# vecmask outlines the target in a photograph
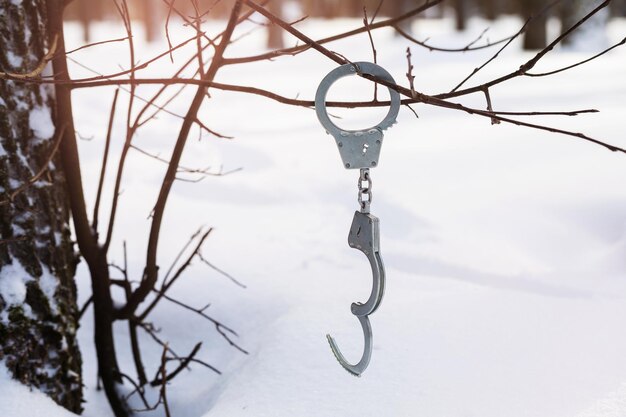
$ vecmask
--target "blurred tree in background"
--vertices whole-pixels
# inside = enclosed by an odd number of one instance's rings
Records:
[[[431,17],[454,16],[456,30],[466,30],[468,18],[479,16],[492,21],[501,15],[519,15],[523,20],[533,16],[530,28],[524,37],[524,49],[539,49],[545,46],[547,41],[546,25],[550,17],[558,18],[563,29],[567,28],[600,2],[596,0],[561,0],[556,14],[551,11],[541,12],[551,3],[540,0],[448,0],[434,7],[435,13],[426,14]],[[421,4],[422,0],[310,0],[273,0],[268,4],[274,14],[279,15],[285,6],[292,5],[299,7],[305,16],[325,18],[349,17],[362,19],[364,6],[370,15],[377,11],[380,16],[396,17]],[[89,42],[91,22],[114,19],[118,16],[113,1],[73,0],[68,7],[65,17],[69,20],[80,22],[83,28],[85,42]],[[159,27],[164,24],[167,9],[172,0],[129,0],[130,12],[144,23],[146,40],[153,41],[159,32]],[[193,19],[195,14],[194,3],[198,9],[211,11],[201,19],[225,19],[235,0],[198,0],[194,2],[188,1],[175,5]],[[565,39],[564,45],[570,45],[578,39],[604,27],[609,16],[608,11],[595,17],[586,29]],[[273,25],[268,25],[268,48],[279,48],[283,45],[281,31]],[[613,0],[610,9],[611,16],[626,16],[626,0]],[[413,21],[404,19],[399,25],[400,29],[410,34]]]

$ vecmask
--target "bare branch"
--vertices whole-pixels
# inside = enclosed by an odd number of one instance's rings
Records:
[[[476,74],[490,63],[494,61],[500,54],[503,51],[518,37],[525,32],[532,19],[529,17],[517,33],[508,39],[500,49],[492,56],[480,66],[476,68],[458,84],[451,90],[451,94],[455,92],[464,84],[469,80]],[[552,5],[555,3],[553,1]]]
[[[171,413],[169,407],[167,398],[166,389],[168,377],[166,370],[166,359],[167,347],[164,347],[162,354],[161,361],[161,380],[163,381],[161,385],[160,396],[160,400],[161,398],[163,404],[166,417],[171,417]]]
[[[190,354],[180,360],[180,364],[178,366],[173,372],[168,374],[164,377],[163,375],[154,379],[149,384],[154,387],[165,383],[172,380],[184,369],[191,363],[198,352],[202,345],[201,341],[195,345]],[[219,371],[216,373],[221,374]]]
[[[177,141],[166,173],[155,206],[149,238],[145,272],[145,276],[140,285],[133,293],[127,304],[116,313],[119,318],[127,318],[132,314],[153,288],[158,278],[157,253],[161,225],[167,201],[187,139],[201,105],[204,100],[206,91],[205,87],[199,87],[181,127]],[[216,50],[210,66],[203,80],[212,81],[223,64],[223,55],[229,43],[237,23],[243,0],[237,0],[231,11],[227,27]]]
[[[479,36],[474,40],[463,47],[457,48],[447,48],[439,47],[427,44],[427,40],[420,41],[415,38],[401,29],[398,25],[392,27],[402,36],[408,40],[431,51],[456,53],[461,52],[467,52],[480,50],[490,48],[508,41],[515,37],[519,36],[518,33],[492,42],[487,42],[486,44],[479,46],[472,46],[485,36],[484,35],[488,29],[483,30]]]
[[[487,104],[487,109],[490,113],[491,112],[493,111],[492,106],[490,94],[488,88],[483,89],[485,96]],[[492,125],[501,123],[499,119],[493,118],[492,117],[491,122]]]
[[[83,305],[80,310],[78,316],[78,320],[80,320],[83,316],[88,308],[93,302],[93,293]]]
[[[411,93],[411,98],[415,98],[416,93],[414,85],[415,76],[413,75],[413,71],[414,67],[411,61],[411,56],[412,58],[410,47],[407,47],[406,52],[407,61],[407,65],[408,69],[407,70],[406,76],[409,82],[409,86]]]
[[[122,42],[128,40],[127,36],[121,38],[111,39],[87,44],[66,52],[66,55],[68,55],[81,50],[88,48],[105,44],[120,42]]]
[[[136,85],[130,84],[130,94],[127,112],[127,124],[126,137],[121,155],[119,160],[117,173],[113,193],[113,199],[110,211],[108,225],[105,242],[102,247],[104,252],[107,252],[111,242],[114,229],[115,221],[120,193],[121,182],[123,170],[125,165],[126,157],[134,132],[131,128],[131,121],[134,101],[135,97]],[[132,82],[135,78],[135,53],[132,28],[127,4],[126,0],[122,0],[121,5],[115,2],[125,26],[128,38],[130,65],[130,79]]]
[[[318,40],[310,43],[308,42],[304,45],[292,47],[253,56],[237,58],[229,58],[224,61],[224,65],[240,64],[250,62],[268,60],[285,55],[295,55],[311,48],[311,44],[321,45],[353,36],[368,31],[364,26],[359,28]],[[443,2],[443,0],[426,0],[422,5],[400,16],[369,25],[370,30],[373,30],[385,27],[390,27],[402,21],[413,17],[434,6]],[[259,3],[254,3],[255,7],[251,6],[251,2],[247,2],[248,6],[263,15],[275,24],[279,24],[270,18],[265,14],[258,10]]]
[[[578,62],[574,64],[551,71],[547,72],[539,73],[529,73],[527,72],[523,75],[530,77],[540,77],[553,75],[562,72],[566,71],[584,64],[596,59],[601,56],[622,45],[626,44],[626,38],[622,39],[622,40],[589,58]]]
[[[210,228],[201,235],[194,249],[183,264],[178,268],[176,272],[169,281],[165,278],[160,290],[155,298],[145,310],[138,316],[140,320],[144,320],[156,306],[166,293],[176,281],[191,264],[194,258],[198,255],[200,250],[206,239],[214,229]],[[188,243],[184,246],[183,250],[185,250],[191,242],[200,232],[200,230],[194,234]],[[179,259],[180,255],[176,257],[175,262]],[[171,268],[173,268],[174,263]],[[169,270],[167,275],[169,275]]]
[[[152,290],[162,295],[163,298],[172,303],[197,314],[214,324],[215,327],[218,333],[233,347],[245,354],[248,354],[248,351],[244,349],[234,342],[229,335],[238,336],[236,332],[227,326],[226,326],[205,313],[204,312],[204,308],[199,309],[190,306],[180,301],[157,290]]]
[[[217,267],[206,259],[201,253],[198,253],[199,258],[204,264],[208,266],[212,269],[229,279],[237,285],[245,289],[247,286],[236,279],[231,275],[229,274]]]
[[[535,56],[519,67],[519,69],[510,73],[475,87],[466,88],[462,90],[458,90],[445,94],[440,94],[433,97],[442,98],[442,99],[456,97],[477,92],[482,92],[484,87],[488,88],[509,80],[526,74],[547,54],[566,37],[574,31],[590,18],[609,4],[611,0],[606,0],[591,11],[575,24],[560,35],[555,39],[545,48],[538,52]]]
[[[163,347],[167,346],[167,350],[174,356],[173,360],[184,360],[185,358],[180,356],[169,347],[166,342],[162,340],[157,336],[154,328],[148,323],[138,323],[138,326],[144,330],[155,342]],[[211,365],[203,361],[193,358],[190,362],[198,363],[218,374],[222,374],[219,370]]]

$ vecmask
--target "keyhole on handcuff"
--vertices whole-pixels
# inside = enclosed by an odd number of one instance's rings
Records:
[[[363,146],[362,153],[365,154],[366,154],[367,150],[368,152],[369,145],[367,143],[363,144]]]
[[[362,229],[360,225],[356,233],[357,238],[359,236],[360,236],[361,231]]]

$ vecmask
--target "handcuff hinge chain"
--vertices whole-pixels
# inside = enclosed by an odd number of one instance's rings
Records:
[[[370,213],[370,207],[372,200],[372,181],[370,175],[369,168],[361,168],[360,171],[360,175],[358,181],[358,202],[362,213]]]

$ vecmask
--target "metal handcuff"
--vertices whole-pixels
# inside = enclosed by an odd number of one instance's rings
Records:
[[[369,315],[376,311],[382,300],[385,284],[385,271],[380,252],[379,219],[370,213],[370,205],[372,201],[370,169],[378,166],[383,139],[383,131],[395,124],[400,105],[400,97],[398,92],[388,87],[390,98],[390,108],[384,119],[379,123],[371,128],[359,130],[348,130],[338,127],[331,121],[326,109],[326,97],[329,89],[338,80],[346,76],[366,74],[395,85],[394,79],[385,69],[373,63],[367,62],[356,62],[339,66],[324,77],[317,90],[315,98],[315,108],[318,119],[328,134],[332,135],[336,142],[345,169],[360,169],[358,184],[358,200],[361,210],[355,212],[348,237],[349,246],[364,253],[369,261],[373,276],[373,286],[369,299],[364,303],[356,302],[351,304],[351,311],[358,319],[363,329],[365,345],[361,359],[354,365],[349,363],[340,351],[334,338],[327,334],[328,341],[337,360],[347,371],[356,376],[360,376],[367,367],[371,359],[373,339]]]

